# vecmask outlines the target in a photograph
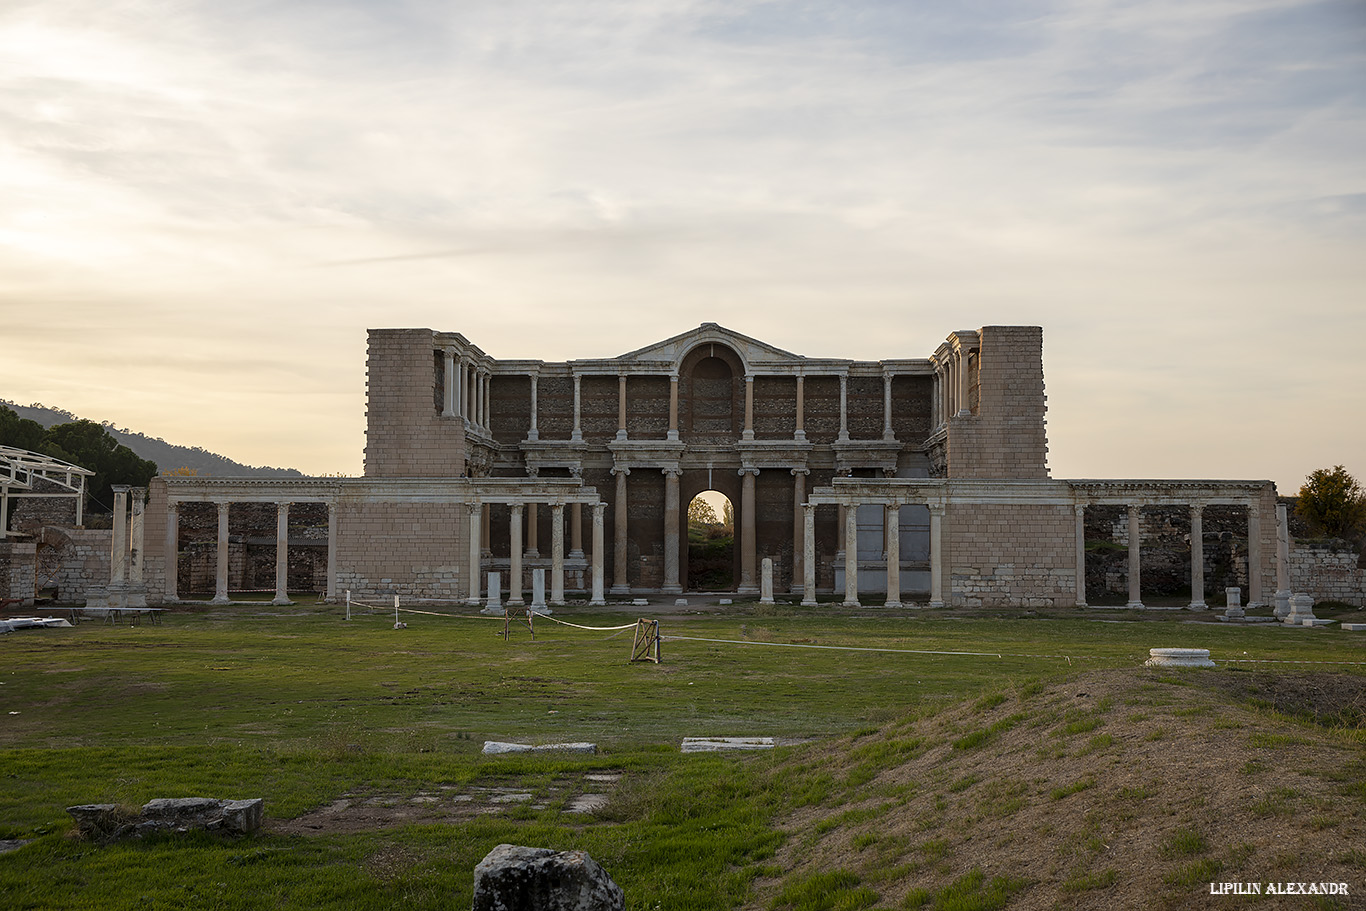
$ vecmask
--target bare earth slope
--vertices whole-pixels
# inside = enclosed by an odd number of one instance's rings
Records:
[[[1266,675],[1253,672],[1132,670],[1086,672],[1064,684],[1011,689],[935,714],[909,719],[793,757],[781,772],[810,802],[783,821],[794,834],[776,860],[783,873],[761,883],[758,907],[939,907],[954,890],[969,899],[957,907],[1058,908],[1366,908],[1366,763],[1362,756],[1366,677],[1349,674]],[[1210,883],[1347,883],[1347,898],[1212,895]],[[824,889],[832,904],[816,900]]]

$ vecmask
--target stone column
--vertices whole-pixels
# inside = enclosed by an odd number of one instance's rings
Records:
[[[468,592],[466,602],[473,605],[481,604],[480,591],[480,543],[482,523],[482,504],[476,502],[466,503],[468,515]]]
[[[576,442],[582,441],[581,422],[581,375],[576,372],[573,376],[573,425],[571,433],[571,441]]]
[[[617,441],[624,441],[628,439],[626,409],[626,400],[627,378],[626,374],[619,374],[619,426],[616,437]]]
[[[129,582],[135,586],[143,584],[144,550],[144,520],[146,493],[146,488],[134,487],[130,489],[131,499],[131,514],[129,524]]]
[[[1191,577],[1191,601],[1188,609],[1197,610],[1206,610],[1207,606],[1204,600],[1204,575],[1203,528],[1202,524],[1203,504],[1190,504]]]
[[[631,469],[624,467],[614,467],[611,472],[616,475],[616,490],[614,508],[614,578],[610,593],[624,595],[629,594],[627,517],[628,511],[626,478]]]
[[[858,600],[858,560],[857,537],[857,519],[858,503],[852,503],[845,506],[844,538],[845,544],[845,599],[842,606],[857,607],[861,606]]]
[[[114,500],[113,527],[111,545],[111,586],[124,586],[127,580],[128,558],[128,513],[127,494],[130,485],[112,485]]]
[[[523,503],[510,504],[509,528],[510,550],[509,591],[507,605],[520,606],[524,603],[522,596],[523,517]]]
[[[967,351],[961,351],[959,355],[959,362],[957,368],[958,396],[959,415],[966,416],[971,414],[968,392],[969,356]]]
[[[492,557],[491,540],[491,504],[483,504],[481,520],[481,556],[486,557]]]
[[[1287,511],[1285,504],[1278,503],[1276,508],[1277,524],[1277,590],[1274,597],[1275,605],[1275,616],[1279,618],[1289,614],[1292,606],[1290,602],[1291,595],[1289,573],[1289,540]]]
[[[582,544],[582,503],[575,502],[571,504],[570,521],[570,547],[569,558],[574,559],[582,559],[584,555]]]
[[[1076,590],[1075,607],[1087,607],[1086,594],[1085,524],[1085,515],[1086,505],[1077,503],[1074,507],[1075,517],[1075,558]]]
[[[675,441],[679,440],[678,423],[678,401],[679,377],[677,373],[670,373],[670,395],[669,424],[666,438],[670,441]]]
[[[796,595],[804,594],[805,560],[803,541],[804,529],[803,505],[805,501],[805,481],[809,472],[809,468],[794,468],[790,470],[794,478],[793,527],[793,564],[791,570],[791,594]]]
[[[229,604],[228,591],[228,557],[229,503],[225,501],[216,501],[218,524],[217,528],[216,583],[215,594],[210,604]]]
[[[552,553],[551,604],[556,605],[563,605],[564,599],[564,503],[554,503],[552,507]]]
[[[847,427],[847,386],[848,380],[847,373],[840,373],[840,428],[838,438],[839,441],[848,441],[850,438]]]
[[[1252,609],[1265,607],[1262,578],[1262,545],[1260,504],[1254,499],[1248,506],[1248,583],[1249,591],[1247,608]]]
[[[1132,504],[1128,505],[1128,519],[1129,595],[1127,607],[1140,609],[1144,607],[1141,598],[1141,551],[1142,517],[1141,507]]]
[[[806,606],[813,606],[817,604],[816,596],[815,565],[815,506],[810,504],[803,504],[803,556],[802,563],[803,581],[802,604]]]
[[[163,602],[169,604],[178,604],[178,547],[179,525],[179,502],[168,503],[165,544],[165,568]]]
[[[945,606],[944,591],[944,576],[942,530],[942,522],[946,507],[940,504],[931,504],[929,508],[930,512],[930,550],[931,588],[929,608],[941,608]]]
[[[796,377],[796,414],[794,440],[803,443],[807,438],[804,430],[804,375],[800,374]]]
[[[742,436],[743,440],[749,441],[755,438],[753,427],[753,396],[754,376],[748,374],[744,377],[745,383],[745,422]]]
[[[682,593],[679,576],[680,522],[680,502],[679,479],[682,470],[675,468],[662,469],[665,479],[664,541],[664,568],[662,592],[668,594]]]
[[[760,604],[774,604],[773,589],[773,558],[766,557],[761,560]]]
[[[931,397],[931,426],[936,429],[942,422],[943,409],[942,400],[944,383],[942,366],[936,365],[933,393]]]
[[[330,603],[337,600],[336,572],[337,562],[337,538],[338,518],[336,504],[329,502],[327,506],[328,510],[328,529],[326,598]]]
[[[604,524],[605,503],[597,503],[592,505],[592,558],[591,573],[592,587],[589,606],[605,606],[604,585],[604,549],[605,545]]]
[[[475,407],[474,368],[472,364],[465,364],[462,359],[463,391],[462,389],[463,412],[467,424],[471,425],[475,424]]]
[[[491,382],[492,374],[490,370],[485,370],[482,383],[483,399],[483,425],[487,433],[491,425]]]
[[[526,548],[525,557],[533,559],[539,558],[538,539],[538,503],[527,503],[527,510]]]
[[[465,369],[463,359],[459,355],[454,353],[454,349],[447,349],[453,352],[452,364],[454,375],[454,385],[451,393],[454,415],[463,417],[466,412],[463,392],[464,386],[463,378]]]
[[[455,349],[447,346],[444,350],[444,372],[443,417],[453,417],[455,413],[456,388],[455,383],[455,364],[454,359]]]
[[[902,608],[900,586],[899,518],[900,504],[894,503],[886,507],[884,524],[885,534],[887,593],[885,607]]]
[[[892,425],[892,373],[884,373],[884,418],[883,441],[895,441]]]
[[[294,603],[289,600],[287,592],[288,580],[288,521],[290,502],[277,502],[277,507],[275,597],[271,604],[279,606],[288,605]]]
[[[528,441],[539,441],[538,420],[538,376],[535,372],[529,375],[530,381],[530,424],[527,436]]]
[[[755,527],[755,480],[759,472],[758,468],[742,468],[738,472],[742,479],[742,491],[740,515],[741,531],[741,577],[737,590],[737,594],[753,594],[758,592]]]

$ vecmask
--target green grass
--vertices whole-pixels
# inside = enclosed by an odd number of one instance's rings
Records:
[[[113,627],[95,624],[7,635],[0,648],[0,835],[33,842],[0,858],[0,908],[446,908],[470,904],[473,865],[498,842],[586,849],[624,887],[632,908],[732,908],[753,900],[755,878],[776,878],[772,860],[785,839],[774,819],[798,807],[827,807],[845,822],[895,806],[897,794],[871,779],[935,745],[898,726],[969,698],[980,713],[1030,698],[1082,667],[1136,667],[1156,640],[1151,624],[1091,622],[1063,615],[1043,625],[993,616],[907,616],[788,607],[663,622],[664,664],[629,664],[630,634],[580,631],[538,620],[535,641],[523,626],[504,643],[499,621],[409,615],[400,631],[387,613],[360,613],[349,623],[333,608],[277,609],[264,604],[172,613],[161,626]],[[475,785],[512,785],[535,793],[547,808],[516,807],[461,822],[308,837],[263,834],[235,843],[195,837],[100,847],[69,838],[68,805],[105,802],[136,806],[152,798],[174,796],[265,797],[268,818],[292,819],[350,794],[398,794]],[[1287,660],[1355,660],[1354,644],[1253,628],[1201,628],[1199,643],[1215,652]],[[892,722],[891,735],[825,758],[793,752],[685,756],[676,750],[682,735],[764,735],[818,739],[879,730]],[[624,772],[606,810],[586,819],[559,812],[558,780],[609,769]],[[781,883],[789,907],[863,908],[878,901],[867,882]],[[1025,784],[963,778],[953,786],[990,818],[1008,817],[1028,801]],[[977,876],[928,896],[934,907],[995,907],[1019,885]],[[599,743],[598,756],[482,756],[485,739],[542,742],[588,740]],[[629,623],[630,614],[570,608],[556,615],[589,626]],[[966,751],[1028,718],[1019,712],[958,738]],[[904,654],[773,647],[762,642],[916,650]],[[1067,653],[1073,661],[1023,657]],[[1000,658],[930,653],[987,652]]]

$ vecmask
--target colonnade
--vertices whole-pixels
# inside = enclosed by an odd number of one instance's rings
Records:
[[[109,588],[110,605],[118,607],[146,607],[144,571],[144,523],[147,488],[127,485],[111,485],[114,497],[114,505],[111,544],[111,574]]]
[[[932,424],[937,427],[945,423],[950,417],[970,415],[969,378],[972,363],[978,355],[977,332],[956,333],[938,349],[933,358],[936,372],[936,392],[932,404],[933,411]]]
[[[442,417],[462,417],[469,426],[487,435],[489,431],[491,369],[474,357],[463,354],[453,346],[444,348],[444,392]]]
[[[518,606],[525,603],[522,581],[524,558],[539,558],[537,534],[539,500],[512,499],[504,501],[509,509],[509,571],[507,605]],[[547,504],[551,509],[551,565],[549,602],[562,605],[565,599],[565,508],[569,505],[571,518],[570,557],[583,558],[581,534],[583,501],[568,502],[556,500]],[[468,519],[468,585],[466,603],[477,604],[481,602],[482,559],[490,554],[490,503],[471,501],[466,504]],[[605,504],[592,501],[591,574],[590,605],[605,605],[603,560]]]
[[[843,606],[858,607],[858,563],[857,514],[860,506],[868,504],[860,500],[838,501],[821,500],[803,503],[802,568],[803,578],[802,605],[816,606],[815,537],[815,511],[818,505],[839,505],[843,524],[841,539],[844,556],[845,586]],[[900,577],[900,511],[903,506],[916,505],[916,501],[893,500],[873,503],[883,508],[884,551],[886,555],[886,607],[903,607]],[[942,525],[945,508],[942,504],[929,503],[930,519],[930,564],[931,586],[929,607],[944,607]]]

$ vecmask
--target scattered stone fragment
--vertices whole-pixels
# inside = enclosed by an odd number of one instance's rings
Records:
[[[748,750],[771,749],[776,745],[773,737],[704,737],[692,738],[683,738],[681,749],[683,753],[720,751],[727,750]]]
[[[674,601],[675,606],[687,606],[689,603],[686,598],[679,598]]]
[[[566,812],[579,814],[596,812],[598,810],[606,807],[608,800],[607,796],[603,794],[584,794],[574,798],[566,808]]]
[[[647,599],[641,598],[636,598],[631,602],[633,606],[648,606],[649,603]]]
[[[1366,631],[1366,623],[1341,623],[1341,629],[1353,632],[1359,632]]]
[[[733,599],[723,598],[718,600],[718,604],[723,606],[732,605],[733,603]]]
[[[505,742],[485,741],[482,752],[487,755],[510,753],[541,752],[549,752],[553,751],[596,754],[596,744],[587,742],[562,743],[539,745],[533,745]]]
[[[139,837],[158,832],[183,832],[201,830],[232,835],[243,835],[258,831],[263,821],[263,799],[235,800],[222,800],[207,798],[163,798],[149,801],[137,816],[115,804],[81,805],[67,808],[83,837],[103,842]]]
[[[1173,648],[1150,648],[1150,658],[1145,662],[1145,666],[1178,667],[1216,667],[1215,663],[1210,658],[1210,653],[1208,649]]]
[[[18,849],[31,842],[33,839],[0,839],[0,854],[9,853]]]
[[[500,844],[487,854],[475,868],[473,911],[625,911],[624,894],[602,867],[583,851],[556,852],[550,849]]]

